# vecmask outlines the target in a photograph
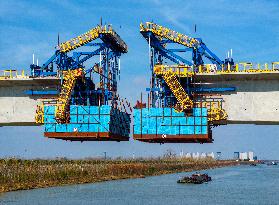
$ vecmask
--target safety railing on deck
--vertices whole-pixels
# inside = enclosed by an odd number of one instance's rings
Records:
[[[241,73],[270,73],[279,72],[279,62],[273,62],[270,64],[267,63],[263,64],[254,64],[247,62],[241,62],[234,65],[223,65],[221,70],[217,70],[217,65],[213,64],[207,64],[196,67],[185,65],[155,65],[153,69],[154,69],[154,73],[158,75],[162,75],[167,72],[171,71],[177,75],[179,77],[190,77],[194,75],[195,74],[201,74],[205,73],[210,74],[220,74]]]
[[[211,73],[209,72],[226,73],[241,72],[252,73],[271,72],[279,71],[279,62],[273,62],[270,64],[266,63],[262,64],[258,63],[253,63],[255,64],[248,62],[241,62],[234,65],[223,65],[221,70],[216,71],[217,69],[212,68],[212,64],[207,64],[205,69],[201,67],[199,67],[199,72],[204,72]]]
[[[165,65],[155,65],[154,68],[154,73],[157,75],[162,75],[170,71],[179,77],[190,77],[194,74],[193,69],[191,66],[183,65],[169,65],[171,66]]]
[[[9,69],[7,70],[0,70],[0,79],[6,79],[21,78],[29,78],[29,76],[25,75],[25,71],[24,70],[20,71],[18,71],[13,69]]]

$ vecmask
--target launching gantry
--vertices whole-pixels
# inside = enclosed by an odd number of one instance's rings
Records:
[[[31,65],[32,72],[34,77],[54,76],[58,74],[62,81],[57,98],[51,101],[47,100],[37,108],[36,117],[37,123],[44,124],[46,137],[66,140],[83,141],[125,141],[129,140],[130,124],[130,117],[119,96],[117,91],[118,89],[117,84],[119,80],[120,72],[120,56],[128,51],[127,45],[113,29],[110,25],[106,26],[98,25],[98,26],[79,36],[58,45],[54,55],[42,66]],[[87,69],[84,65],[85,61],[92,59],[95,55],[98,59]],[[80,51],[85,46],[94,47],[93,51]],[[79,48],[79,52],[73,52],[71,57],[69,53]]]
[[[248,62],[235,63],[230,55],[224,60],[220,60],[206,45],[200,38],[194,38],[154,23],[140,24],[140,32],[146,40],[149,46],[149,57],[151,74],[150,85],[148,89],[147,100],[141,99],[134,108],[133,138],[144,142],[165,143],[169,142],[200,143],[207,143],[212,142],[212,127],[225,124],[279,124],[279,61],[261,65]],[[120,79],[120,57],[128,51],[127,45],[113,29],[111,25],[97,25],[96,27],[81,35],[58,45],[53,55],[41,66],[35,63],[34,57],[31,66],[31,77],[12,69],[2,71],[0,78],[0,126],[34,125],[36,120],[37,125],[43,125],[46,137],[59,139],[83,141],[90,140],[125,141],[129,140],[131,107],[127,101],[120,98],[118,92],[118,83]]]
[[[148,93],[147,106],[136,106],[134,112],[134,123],[135,121],[133,136],[136,140],[147,142],[163,143],[172,142],[196,142],[201,143],[212,142],[212,127],[229,123],[242,123],[253,122],[252,119],[240,121],[233,121],[238,116],[242,116],[234,114],[229,107],[233,107],[235,113],[239,110],[234,103],[242,98],[237,95],[242,95],[241,90],[242,73],[247,74],[245,80],[255,78],[251,74],[257,73],[278,74],[273,76],[276,80],[276,85],[272,88],[279,91],[278,71],[275,72],[276,62],[273,63],[270,70],[266,63],[264,69],[253,69],[249,63],[235,64],[231,56],[223,61],[212,52],[200,38],[193,38],[173,30],[151,22],[144,24],[140,24],[140,32],[147,41],[149,46],[149,52],[150,68],[152,73],[150,83],[150,88],[147,88]],[[187,59],[185,53],[191,52],[192,59]],[[211,64],[205,64],[205,60],[211,62]],[[138,105],[144,105],[145,103],[141,101]],[[229,105],[228,101],[233,104]],[[241,66],[245,68],[241,70]]]

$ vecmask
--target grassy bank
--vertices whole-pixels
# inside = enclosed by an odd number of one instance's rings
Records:
[[[171,159],[148,159],[126,160],[98,160],[94,159],[86,160],[68,160],[64,159],[54,160],[44,160],[40,159],[36,160],[8,159],[0,159],[0,192],[4,192],[18,190],[71,184],[88,183],[119,179],[144,177],[170,173],[199,170],[219,167],[236,165],[238,162],[230,161],[217,161],[210,159],[197,160],[189,159],[173,158]]]

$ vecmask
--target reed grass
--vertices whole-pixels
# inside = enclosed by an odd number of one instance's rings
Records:
[[[65,159],[55,159],[51,160],[41,159],[28,160],[12,158],[13,159],[0,159],[0,192],[14,191],[17,190],[38,188],[70,184],[89,183],[118,179],[135,178],[158,175],[162,174],[206,169],[227,166],[231,166],[237,163],[233,161],[216,161],[212,159],[201,159],[197,160],[186,158],[152,158],[148,159],[144,158],[132,159],[116,159],[112,160],[92,159],[75,160]]]

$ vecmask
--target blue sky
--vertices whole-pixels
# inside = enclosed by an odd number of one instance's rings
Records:
[[[32,54],[35,53],[41,63],[53,54],[59,31],[61,42],[85,32],[99,23],[101,16],[104,22],[111,23],[115,29],[127,43],[129,47],[129,53],[123,56],[121,60],[121,70],[120,93],[122,97],[126,97],[134,104],[148,85],[148,81],[150,74],[148,63],[148,45],[139,32],[139,22],[153,21],[194,37],[201,37],[208,47],[224,60],[227,50],[233,48],[233,56],[235,61],[268,62],[279,61],[279,1],[274,0],[264,1],[242,1],[238,0],[232,1],[199,1],[195,0],[181,1],[163,1],[155,0],[127,1],[123,0],[109,1],[16,1],[11,0],[7,1],[0,1],[0,69],[27,69],[32,61]],[[215,143],[206,145],[194,144],[168,144],[162,145],[141,143],[133,141],[120,143],[110,142],[67,142],[43,138],[43,127],[0,127],[0,157],[6,156],[37,157],[51,157],[62,156],[73,157],[102,156],[105,151],[110,156],[153,156],[161,155],[170,148],[178,153],[182,150],[186,152],[200,151],[222,151],[225,157],[232,156],[233,151],[244,151],[253,150],[260,158],[279,158],[279,126],[231,125],[213,128]],[[197,27],[197,33],[193,33],[195,23]]]

